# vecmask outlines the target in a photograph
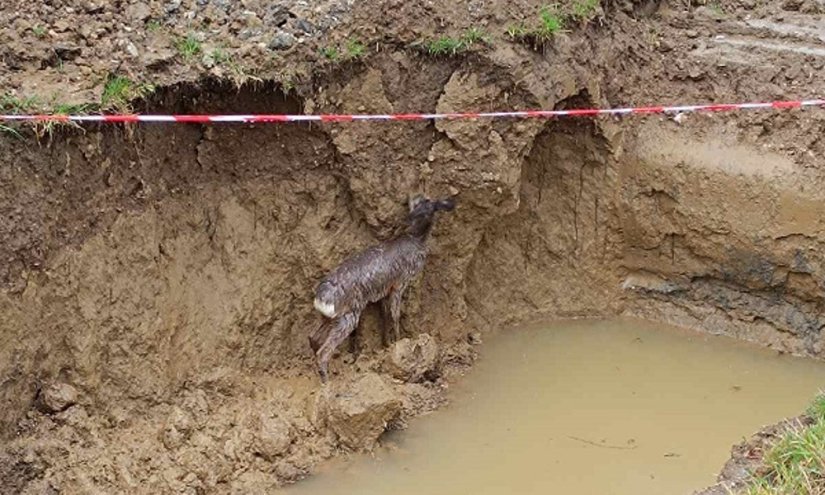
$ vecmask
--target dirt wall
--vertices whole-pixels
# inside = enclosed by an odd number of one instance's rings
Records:
[[[242,126],[156,126],[61,129],[45,139],[0,134],[0,283],[0,436],[7,441],[0,481],[17,492],[165,491],[256,492],[305,476],[315,462],[343,450],[368,447],[387,426],[401,427],[406,418],[439,404],[450,374],[472,362],[474,334],[539,318],[631,314],[750,339],[784,352],[822,357],[822,182],[823,114],[814,112],[634,119],[470,121]],[[473,109],[556,108],[797,96],[822,66],[806,52],[754,52],[747,67],[713,36],[733,34],[755,42],[764,37],[735,18],[722,22],[697,9],[688,25],[671,9],[653,2],[650,10],[608,8],[606,19],[543,47],[496,41],[486,51],[435,59],[401,46],[375,52],[366,60],[322,72],[309,84],[288,92],[275,78],[238,87],[211,79],[167,85],[139,104],[149,111],[258,113],[447,111]],[[391,235],[403,214],[408,194],[455,195],[459,209],[437,220],[426,272],[407,297],[403,325],[406,336],[430,335],[437,344],[425,373],[403,374],[433,377],[420,384],[389,377],[398,364],[379,347],[377,311],[368,310],[359,335],[363,351],[358,357],[344,350],[334,364],[335,388],[320,389],[306,337],[317,321],[310,298],[315,283],[348,253]],[[753,84],[753,66],[772,83]],[[496,9],[488,19],[502,25],[503,14]],[[773,75],[771,63],[788,70]]]

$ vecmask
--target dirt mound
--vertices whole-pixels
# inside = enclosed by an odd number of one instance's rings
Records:
[[[256,492],[305,476],[317,461],[347,449],[369,447],[388,421],[393,428],[440,403],[447,380],[472,363],[478,333],[534,318],[626,313],[722,332],[798,354],[823,355],[822,198],[825,114],[818,110],[630,119],[459,121],[313,125],[92,127],[47,129],[41,142],[25,129],[0,134],[0,320],[0,434],[5,440],[0,485],[16,493],[120,491]],[[0,83],[12,91],[3,108],[37,93],[46,105],[99,101],[110,76],[126,75],[144,98],[132,105],[155,112],[269,113],[455,111],[804,98],[825,92],[814,2],[800,2],[792,11],[749,3],[685,10],[681,2],[610,2],[541,45],[515,28],[536,29],[541,2],[320,2],[316,8],[253,1],[236,10],[221,2],[123,2],[123,10],[93,2],[23,3],[3,11]],[[400,358],[402,378],[413,380],[439,369],[420,383],[398,383],[381,374],[388,358],[380,348],[377,311],[363,314],[360,355],[341,354],[330,389],[320,389],[306,337],[317,321],[310,299],[313,285],[345,256],[392,233],[404,213],[404,200],[413,191],[458,196],[459,208],[435,226],[427,269],[405,303],[402,327],[413,341],[425,332],[439,343],[438,361]],[[262,81],[236,87],[225,78],[254,64]],[[205,59],[228,42],[223,66]],[[61,97],[48,104],[51,88],[60,88]],[[319,400],[328,419],[316,421]]]

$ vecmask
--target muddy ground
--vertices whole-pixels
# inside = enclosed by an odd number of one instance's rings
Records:
[[[260,493],[308,474],[316,462],[343,451],[369,449],[385,428],[403,427],[405,419],[438,406],[451,379],[472,364],[479,334],[538,318],[632,315],[728,334],[798,355],[823,357],[823,201],[825,177],[825,111],[794,111],[580,120],[410,122],[377,124],[21,128],[0,133],[0,434],[0,490],[10,493]],[[538,20],[541,1],[329,2],[196,1],[138,2],[19,2],[0,13],[0,79],[6,106],[34,95],[33,108],[98,102],[112,73],[153,88],[132,104],[137,111],[273,113],[453,111],[746,101],[809,98],[825,94],[824,6],[820,0],[702,2],[605,2],[586,19],[541,45],[512,39],[507,28]],[[331,386],[320,387],[305,337],[318,320],[310,302],[313,287],[344,255],[393,234],[410,193],[456,196],[460,208],[437,221],[426,273],[407,297],[403,324],[407,339],[389,353],[380,348],[378,311],[364,315],[357,357],[342,349]],[[459,37],[475,27],[489,38],[457,54],[433,56],[420,47],[439,36]],[[189,35],[201,45],[199,54],[184,56],[179,41]],[[342,55],[353,38],[366,48],[357,58]]]

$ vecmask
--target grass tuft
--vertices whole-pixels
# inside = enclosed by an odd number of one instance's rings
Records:
[[[522,23],[517,25],[512,25],[507,28],[507,33],[511,38],[518,39],[526,37],[530,32],[526,26]]]
[[[559,34],[567,31],[568,26],[575,24],[586,25],[599,16],[601,9],[601,0],[577,0],[563,8],[558,4],[545,5],[540,8],[537,21],[530,28],[524,23],[509,26],[506,33],[515,40],[525,42],[537,48],[549,41]]]
[[[565,24],[565,17],[562,13],[558,5],[554,4],[549,6],[543,6],[540,10],[539,14],[540,22],[539,26],[535,33],[539,38],[549,39],[564,30]]]
[[[712,2],[707,5],[708,8],[715,17],[720,18],[725,17],[725,12],[721,4],[717,2]]]
[[[8,93],[7,93],[0,96],[0,109],[5,113],[17,114],[30,112],[37,109],[40,105],[40,100],[36,97],[18,97]]]
[[[177,40],[175,46],[179,54],[186,60],[191,60],[202,52],[202,43],[191,33],[186,36]]]
[[[341,58],[339,50],[335,47],[324,47],[320,49],[321,55],[328,60],[335,62]]]
[[[360,41],[356,39],[349,39],[342,49],[337,46],[330,46],[321,48],[319,52],[324,58],[332,62],[341,62],[357,60],[366,55],[367,49],[365,45]]]
[[[572,8],[568,15],[573,20],[581,23],[585,23],[589,22],[597,16],[600,5],[600,0],[578,0],[572,4]]]
[[[492,44],[491,38],[481,29],[477,27],[471,27],[458,37],[442,36],[433,40],[425,41],[418,45],[423,46],[424,52],[429,55],[437,57],[442,56],[454,56],[468,50],[478,44]]]
[[[60,115],[79,115],[86,114],[92,111],[97,110],[97,106],[92,104],[76,104],[58,103],[53,108],[53,114]]]
[[[347,43],[345,51],[346,53],[346,58],[352,60],[358,59],[364,56],[366,52],[366,48],[364,44],[358,40],[354,39],[350,39]]]
[[[103,93],[101,97],[101,106],[104,108],[114,108],[122,111],[126,111],[130,110],[130,102],[135,99],[139,98],[143,98],[151,94],[156,89],[153,85],[145,83],[136,83],[130,79],[124,76],[117,75],[109,78],[104,87]]]
[[[460,39],[443,36],[433,40],[429,41],[425,43],[426,50],[429,55],[436,56],[453,56],[466,49],[466,47]]]
[[[11,135],[16,138],[21,139],[23,138],[19,131],[18,131],[14,128],[6,125],[0,124],[0,133],[10,134]]]
[[[153,33],[159,31],[162,27],[162,23],[158,20],[151,20],[147,22],[146,28],[148,32]]]
[[[491,44],[491,38],[480,28],[476,27],[472,27],[465,31],[461,38],[462,42],[466,44],[467,46],[471,46],[478,43]]]
[[[819,395],[808,409],[807,414],[814,421],[812,425],[794,427],[785,432],[778,442],[769,450],[764,459],[764,469],[754,476],[746,492],[749,495],[817,495],[825,493],[825,395]]]

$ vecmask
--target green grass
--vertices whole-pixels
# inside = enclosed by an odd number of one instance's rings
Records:
[[[35,110],[40,106],[40,100],[36,97],[18,97],[8,93],[1,95],[0,98],[0,110],[13,114],[26,113]]]
[[[324,47],[320,49],[321,55],[325,58],[330,61],[336,62],[341,58],[339,50],[335,47]]]
[[[97,110],[97,105],[91,104],[75,104],[59,103],[54,105],[52,112],[53,114],[62,115],[80,115],[89,113],[89,112]]]
[[[350,39],[347,43],[345,51],[346,55],[346,58],[353,60],[358,59],[364,56],[366,52],[366,48],[363,43],[355,39]]]
[[[162,24],[157,20],[150,20],[147,24],[146,28],[148,32],[156,32],[160,30],[162,26]]]
[[[215,66],[220,66],[228,70],[230,76],[238,87],[239,86],[250,79],[259,80],[248,72],[241,64],[237,63],[231,54],[223,48],[214,48],[209,54]]]
[[[45,37],[47,33],[46,27],[39,25],[32,27],[32,32],[36,37],[41,38]]]
[[[442,36],[434,40],[426,41],[425,47],[428,54],[434,56],[451,56],[465,50],[466,48],[465,44],[459,39],[446,36]]]
[[[490,44],[491,40],[489,36],[480,28],[476,27],[471,27],[463,33],[461,39],[466,45],[471,46],[477,43],[481,43]]]
[[[707,5],[708,9],[717,17],[724,17],[725,13],[724,10],[720,4],[721,3],[713,2],[708,4]]]
[[[232,65],[233,61],[231,55],[225,50],[221,48],[214,48],[210,53],[211,57],[215,64],[220,65]]]
[[[35,113],[39,114],[72,115],[87,114],[100,108],[98,104],[82,104],[62,103],[57,100],[58,93],[43,101],[36,96],[28,97],[19,97],[9,94],[5,94],[0,97],[0,112],[11,114]],[[59,127],[77,127],[76,123],[68,122],[49,121],[41,122],[14,124],[14,127],[0,124],[0,132],[11,134],[22,139],[21,133],[17,130],[21,126],[27,126],[31,125],[35,133],[39,137],[46,135],[51,136],[55,129]],[[116,82],[109,89],[119,88],[122,82]]]
[[[745,493],[749,495],[817,495],[825,493],[825,395],[819,395],[806,412],[813,420],[813,425],[789,429],[764,457],[764,468],[754,477]]]
[[[129,101],[145,97],[152,93],[155,89],[153,85],[144,83],[136,83],[127,77],[118,75],[110,77],[104,86],[103,93],[101,97],[101,106],[105,108],[115,108],[125,112],[130,109]]]
[[[531,31],[522,23],[517,25],[512,25],[507,28],[507,33],[511,38],[515,38],[517,39],[526,37]]]
[[[193,34],[188,34],[188,35],[177,40],[175,47],[180,55],[186,60],[191,60],[202,52],[202,45],[200,41],[195,38]]]
[[[492,42],[489,36],[481,29],[476,27],[473,27],[468,29],[458,37],[444,36],[431,40],[419,44],[423,46],[425,52],[429,55],[437,57],[442,56],[454,56],[469,49],[477,44],[491,44]]]
[[[583,23],[589,22],[591,20],[596,16],[600,5],[600,0],[578,0],[573,3],[569,16],[573,20]]]
[[[330,46],[321,48],[319,51],[322,57],[331,62],[341,62],[357,60],[365,56],[367,52],[367,48],[366,45],[357,39],[349,39],[343,47],[337,46]]]
[[[11,135],[17,138],[21,139],[23,138],[21,134],[15,129],[6,125],[0,124],[0,133],[10,134]]]
[[[541,38],[548,39],[563,31],[565,26],[565,16],[556,4],[548,6],[543,6],[539,13],[540,22],[535,34]]]
[[[539,11],[537,20],[530,26],[522,23],[508,27],[507,34],[515,40],[527,42],[535,47],[542,45],[559,34],[565,32],[569,26],[575,23],[585,25],[597,17],[600,11],[601,0],[577,0],[564,7],[557,4],[550,4],[542,6]]]

